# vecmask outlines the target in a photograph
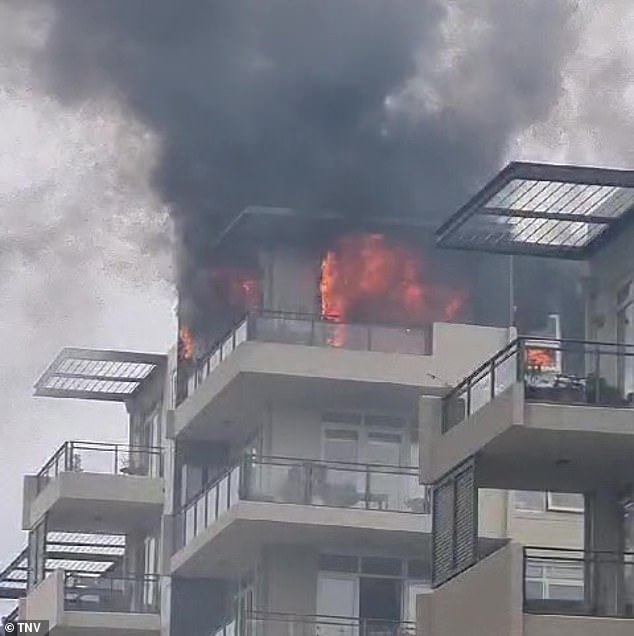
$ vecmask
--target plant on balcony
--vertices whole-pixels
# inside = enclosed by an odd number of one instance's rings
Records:
[[[82,464],[81,455],[78,453],[72,453],[70,465],[70,470],[74,472],[82,472]]]

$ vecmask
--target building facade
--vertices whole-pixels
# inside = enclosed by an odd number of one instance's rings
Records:
[[[474,635],[621,634],[625,631],[575,631],[579,620],[601,626],[625,623],[627,579],[612,556],[598,575],[601,603],[613,603],[610,616],[552,615],[562,602],[572,608],[587,592],[588,552],[625,555],[622,492],[611,489],[616,479],[624,488],[631,413],[627,404],[553,404],[560,386],[537,378],[544,370],[563,381],[569,361],[562,339],[534,335],[518,338],[514,328],[487,317],[476,301],[461,317],[413,325],[410,319],[377,324],[359,319],[324,314],[324,264],[289,230],[283,241],[269,241],[258,256],[258,302],[241,317],[208,333],[195,322],[182,326],[179,345],[165,355],[65,349],[36,384],[37,396],[116,400],[125,403],[129,419],[129,441],[121,446],[66,442],[37,475],[25,478],[23,527],[30,534],[27,549],[0,574],[3,596],[19,598],[19,617],[50,620],[53,635],[110,634],[213,636],[381,636],[469,634]],[[602,297],[621,273],[609,272],[600,251],[590,265],[599,291],[593,297],[595,338],[624,340],[610,349],[618,361],[630,324],[608,311]],[[248,245],[261,215],[249,214],[221,237],[228,253]],[[544,357],[532,385],[526,385],[522,360],[535,349]],[[614,384],[629,388],[629,364],[616,363]],[[584,362],[590,346],[584,343],[572,352]],[[378,228],[363,229],[369,241],[376,247]],[[436,291],[444,310],[455,304]],[[285,232],[293,219],[283,218]]]
[[[499,351],[442,398],[421,398],[421,472],[425,483],[434,484],[432,591],[419,597],[419,632],[430,636],[465,633],[477,636],[625,635],[634,630],[634,542],[632,474],[634,410],[632,292],[633,261],[631,214],[634,208],[634,172],[537,165],[514,164],[505,170],[441,229],[441,242],[456,247],[547,255],[582,260],[586,268],[586,338],[582,340],[540,340],[521,337]],[[486,488],[511,488],[531,492],[550,491],[552,500],[575,493],[585,501],[583,544],[572,550],[554,544],[547,533],[525,545],[513,540],[496,549],[486,550],[478,543],[477,514],[479,497]],[[478,233],[481,220],[494,215],[505,232]],[[450,607],[464,607],[464,612],[450,612]]]

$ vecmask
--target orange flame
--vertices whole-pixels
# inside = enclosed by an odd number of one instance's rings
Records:
[[[255,309],[259,306],[260,298],[260,289],[257,278],[253,272],[233,267],[218,267],[210,270],[211,284],[212,288],[218,298],[222,299],[222,302],[235,309],[241,311],[250,311]]]
[[[194,353],[194,339],[190,329],[184,326],[179,329],[179,356],[181,360],[189,360],[193,359]]]
[[[418,251],[401,244],[392,243],[382,234],[356,234],[345,236],[339,239],[333,249],[328,251],[322,261],[320,286],[322,318],[336,323],[347,322],[368,322],[409,326],[420,325],[435,321],[451,321],[458,317],[466,302],[466,294],[425,282],[423,275],[423,263]],[[332,344],[340,347],[345,337],[344,326],[336,329]]]
[[[529,367],[545,368],[547,369],[557,367],[556,353],[555,349],[528,347],[526,349],[526,361]]]

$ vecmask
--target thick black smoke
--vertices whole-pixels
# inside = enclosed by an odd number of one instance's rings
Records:
[[[331,210],[350,215],[426,215],[441,219],[498,169],[508,144],[522,128],[548,115],[560,92],[560,68],[572,44],[568,0],[484,0],[454,3],[442,0],[51,0],[56,15],[42,68],[50,86],[62,100],[75,101],[97,93],[116,94],[163,139],[162,156],[154,184],[173,210],[180,247],[179,292],[186,297],[212,236],[234,213],[251,204]]]

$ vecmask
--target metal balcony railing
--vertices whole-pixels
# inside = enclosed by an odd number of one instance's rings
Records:
[[[159,613],[159,577],[155,575],[131,576],[80,576],[70,573],[65,573],[64,580],[64,609],[70,611],[96,612],[139,613],[145,614]]]
[[[37,474],[37,491],[39,492],[53,479],[63,472],[80,472],[110,474],[152,476],[157,477],[162,476],[162,448],[94,442],[68,441],[63,444]]]
[[[268,612],[257,612],[249,615],[242,621],[238,620],[230,622],[209,636],[416,636],[415,623],[385,619],[369,619],[321,615],[307,616]]]
[[[418,355],[430,355],[432,346],[432,326],[414,328],[334,322],[325,320],[320,316],[309,314],[262,310],[247,314],[244,318],[211,348],[210,352],[199,361],[188,379],[186,397],[192,394],[196,389],[221,362],[230,356],[239,345],[248,340],[357,350]]]
[[[578,615],[619,618],[634,618],[634,553],[575,550],[571,549],[526,547],[524,551],[524,612],[541,614]]]
[[[228,470],[184,506],[176,516],[176,549],[180,549],[209,526],[240,500],[378,510],[421,514],[430,512],[430,490],[419,484],[418,468],[314,461],[305,459],[250,456]]]
[[[520,381],[525,385],[525,399],[541,402],[576,404],[627,408],[634,406],[634,345],[574,340],[520,337],[516,339],[473,372],[444,397],[442,429],[444,433],[480,409],[513,384]]]

